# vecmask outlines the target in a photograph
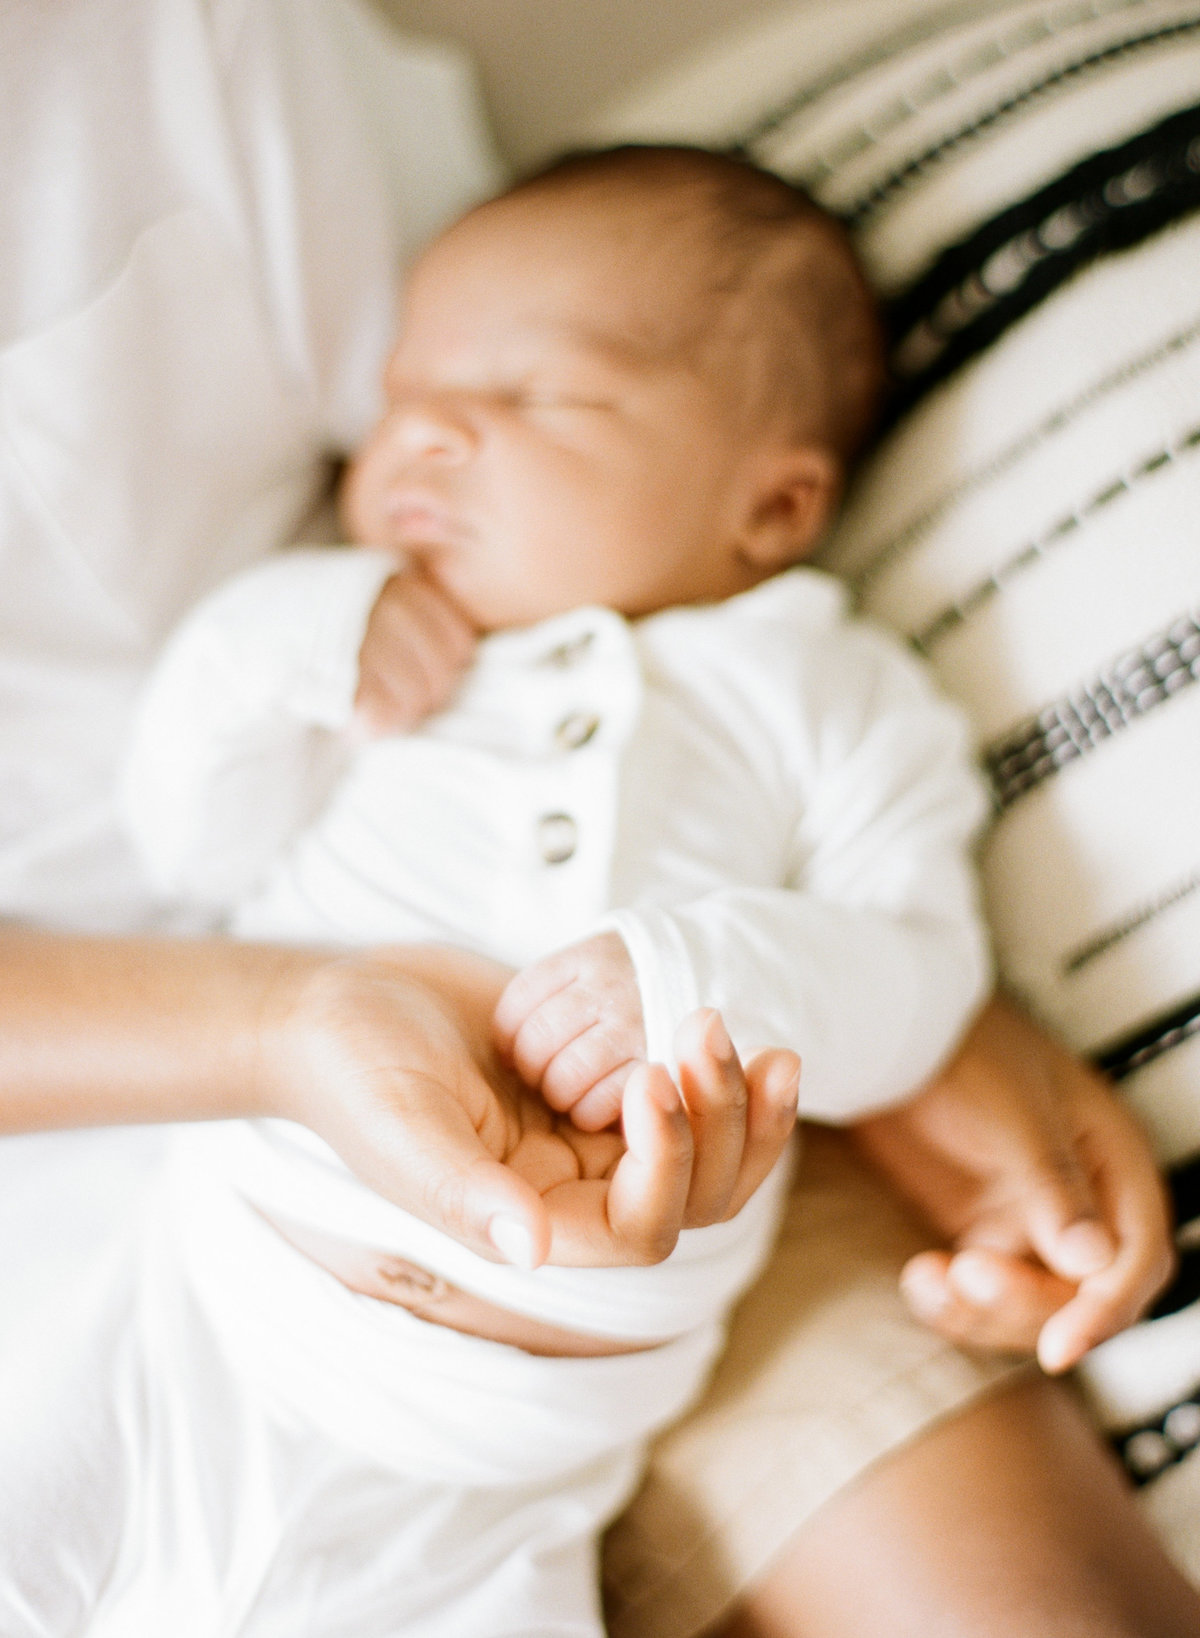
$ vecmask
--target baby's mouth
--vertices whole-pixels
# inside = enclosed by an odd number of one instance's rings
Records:
[[[389,538],[393,544],[409,548],[438,548],[460,544],[468,532],[464,524],[445,507],[433,501],[406,497],[398,497],[386,503],[385,514]]]

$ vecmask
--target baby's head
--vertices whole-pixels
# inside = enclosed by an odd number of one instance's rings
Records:
[[[387,411],[349,473],[343,505],[353,539],[411,552],[482,630],[523,625],[582,604],[602,604],[634,617],[677,603],[716,600],[749,587],[809,553],[832,518],[846,467],[870,429],[882,383],[882,345],[872,300],[843,230],[796,188],[740,159],[685,148],[629,147],[570,157],[469,213],[433,243],[414,267],[405,296],[400,335],[386,372]]]

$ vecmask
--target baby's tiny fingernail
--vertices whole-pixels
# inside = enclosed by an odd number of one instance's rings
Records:
[[[1116,1249],[1110,1234],[1101,1223],[1093,1219],[1083,1219],[1072,1224],[1064,1230],[1059,1240],[1060,1256],[1064,1272],[1082,1277],[1099,1272],[1111,1263]]]
[[[488,1235],[494,1247],[508,1263],[525,1270],[531,1270],[534,1266],[534,1254],[533,1239],[526,1225],[516,1218],[498,1213],[488,1223]]]
[[[981,1306],[990,1306],[998,1300],[1002,1292],[1002,1282],[996,1269],[987,1261],[967,1253],[959,1256],[950,1263],[949,1276],[956,1289],[972,1303]]]

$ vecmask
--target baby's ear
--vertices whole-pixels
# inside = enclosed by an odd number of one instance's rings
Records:
[[[844,466],[838,456],[826,446],[808,444],[765,450],[759,463],[751,505],[747,508],[739,553],[748,564],[769,575],[809,556],[831,523],[843,490]]]

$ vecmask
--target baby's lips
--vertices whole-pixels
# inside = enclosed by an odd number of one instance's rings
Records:
[[[462,523],[448,507],[433,497],[402,491],[393,494],[385,501],[384,512],[390,538],[400,545],[435,547],[454,544],[461,540],[466,532]]]

